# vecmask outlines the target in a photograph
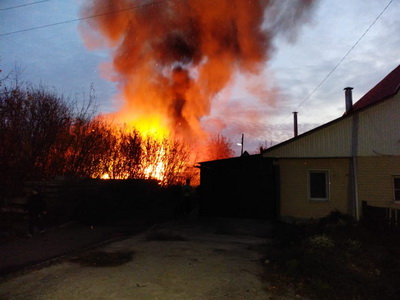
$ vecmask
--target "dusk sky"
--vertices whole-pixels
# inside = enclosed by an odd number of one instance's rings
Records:
[[[354,103],[391,71],[400,64],[400,0],[318,0],[305,20],[290,32],[276,36],[272,41],[274,50],[268,54],[269,58],[259,76],[236,75],[235,80],[215,97],[210,115],[203,118],[202,123],[207,130],[223,134],[231,140],[236,154],[240,153],[240,149],[236,144],[245,133],[245,150],[254,153],[259,145],[269,146],[293,137],[292,111],[298,111],[299,134],[342,116],[344,109],[344,87],[352,86]],[[101,65],[112,60],[109,49],[87,50],[80,33],[82,0],[50,0],[46,1],[28,0],[0,0],[0,68],[3,76],[18,65],[23,71],[22,80],[35,84],[42,84],[67,97],[81,99],[89,93],[90,85],[94,86],[100,114],[114,112],[122,105],[116,82],[111,82]],[[293,1],[285,0],[288,6]]]

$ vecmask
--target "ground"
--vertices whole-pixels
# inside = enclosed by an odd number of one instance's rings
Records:
[[[263,278],[264,272],[264,248],[269,240],[264,236],[269,225],[265,221],[243,220],[239,221],[225,220],[192,221],[183,220],[166,222],[155,226],[140,234],[66,257],[46,267],[36,268],[4,278],[0,283],[0,299],[269,299],[268,284]],[[95,257],[101,257],[97,262]]]
[[[32,238],[17,238],[0,244],[0,299],[398,299],[399,292],[398,279],[400,275],[400,245],[398,228],[378,228],[377,224],[355,222],[349,217],[335,212],[315,223],[291,224],[261,220],[216,218],[187,218],[179,220],[154,220],[133,218],[128,222],[104,226],[96,226],[76,224],[50,229],[45,235],[36,235]]]

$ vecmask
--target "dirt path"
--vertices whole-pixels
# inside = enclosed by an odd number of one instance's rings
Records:
[[[261,279],[263,272],[262,260],[263,256],[262,247],[267,242],[266,238],[238,234],[244,227],[233,229],[231,225],[222,224],[210,226],[209,224],[169,222],[134,237],[95,249],[95,251],[108,254],[125,253],[132,253],[132,259],[122,264],[110,267],[100,266],[85,266],[77,262],[88,255],[83,253],[78,257],[67,259],[58,264],[16,276],[0,282],[0,299],[175,299],[269,299],[265,284]]]

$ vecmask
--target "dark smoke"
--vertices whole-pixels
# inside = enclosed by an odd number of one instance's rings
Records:
[[[274,0],[188,0],[144,1],[134,0],[88,0],[82,10],[82,16],[95,15],[103,15],[85,20],[82,28],[83,36],[88,47],[104,46],[110,48],[112,55],[112,70],[120,85],[121,92],[126,103],[116,117],[124,120],[157,114],[164,119],[164,124],[169,127],[170,132],[187,139],[204,135],[200,122],[202,118],[210,113],[213,98],[230,83],[235,73],[256,74],[263,69],[273,50],[273,39],[280,34],[292,36],[299,24],[307,20],[308,13],[313,5],[314,0],[294,0],[288,1]]]

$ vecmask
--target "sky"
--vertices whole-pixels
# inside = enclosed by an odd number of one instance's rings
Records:
[[[241,147],[237,145],[244,133],[244,150],[255,154],[259,145],[268,147],[293,137],[293,111],[298,111],[299,135],[343,115],[345,107],[343,88],[353,87],[353,102],[357,101],[400,63],[400,0],[321,0],[316,2],[308,19],[290,35],[281,35],[273,40],[273,51],[259,76],[237,75],[229,86],[218,94],[214,100],[210,115],[203,118],[202,123],[205,128],[211,130],[220,127],[220,133],[229,138],[236,155],[240,155]],[[0,0],[0,68],[3,76],[16,67],[22,71],[20,80],[37,85],[42,84],[69,98],[81,101],[88,98],[90,86],[94,86],[99,113],[115,112],[121,105],[117,84],[108,80],[100,66],[111,59],[110,52],[104,49],[90,50],[86,48],[79,30],[80,9],[84,0]],[[258,111],[258,117],[249,118],[249,111]],[[291,0],[285,0],[289,6]],[[39,27],[43,28],[24,31]]]

